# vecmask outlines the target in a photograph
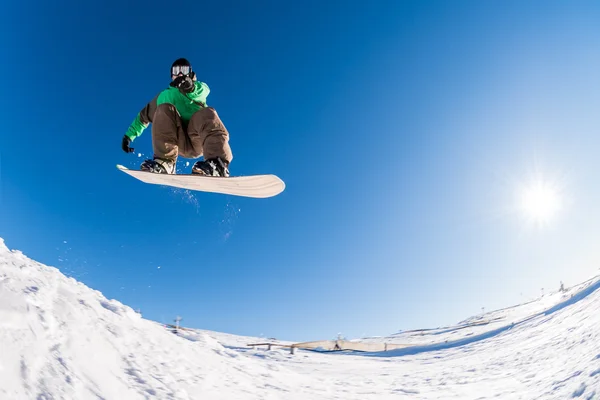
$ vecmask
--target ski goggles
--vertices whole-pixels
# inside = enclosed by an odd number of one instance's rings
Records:
[[[191,67],[189,66],[180,66],[176,65],[172,67],[172,75],[178,76],[180,73],[184,75],[189,75],[191,71]]]

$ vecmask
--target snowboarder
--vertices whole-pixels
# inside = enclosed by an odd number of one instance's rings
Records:
[[[122,140],[122,148],[127,154],[134,151],[130,144],[152,123],[152,132],[153,158],[145,160],[140,166],[140,170],[165,174],[174,174],[178,156],[195,159],[203,156],[204,160],[196,162],[192,168],[192,174],[229,177],[229,165],[233,157],[229,143],[229,134],[214,108],[207,106],[206,100],[210,90],[207,84],[198,80],[189,61],[184,58],[179,58],[171,65],[171,80],[170,87],[160,92],[140,111],[129,127]]]

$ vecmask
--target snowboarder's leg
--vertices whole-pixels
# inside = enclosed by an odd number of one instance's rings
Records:
[[[172,104],[165,103],[158,106],[154,115],[152,127],[152,142],[154,154],[153,160],[146,160],[142,165],[142,169],[151,170],[151,172],[174,173],[176,163],[181,145],[185,146],[185,135],[183,131],[182,121],[176,109]]]
[[[195,153],[204,156],[204,161],[199,161],[192,167],[192,172],[205,175],[218,176],[229,176],[228,166],[233,158],[232,152],[229,143],[229,133],[220,119],[215,109],[211,107],[206,107],[193,114],[190,120],[187,133],[192,147]]]

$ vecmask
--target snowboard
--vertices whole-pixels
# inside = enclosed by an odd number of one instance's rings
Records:
[[[285,188],[285,184],[277,175],[269,174],[240,176],[220,177],[206,176],[190,174],[161,174],[138,170],[132,170],[122,165],[117,165],[118,169],[131,176],[145,183],[151,184],[168,186],[196,191],[231,195],[255,198],[267,198],[275,196],[282,192]]]

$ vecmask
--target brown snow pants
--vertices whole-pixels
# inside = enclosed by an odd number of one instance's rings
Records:
[[[214,108],[210,107],[203,108],[193,114],[188,124],[184,123],[176,109],[172,104],[164,103],[157,107],[152,122],[152,140],[154,157],[173,162],[177,161],[178,156],[189,158],[198,158],[203,155],[205,160],[218,157],[229,163],[233,158],[229,143],[229,134]]]

